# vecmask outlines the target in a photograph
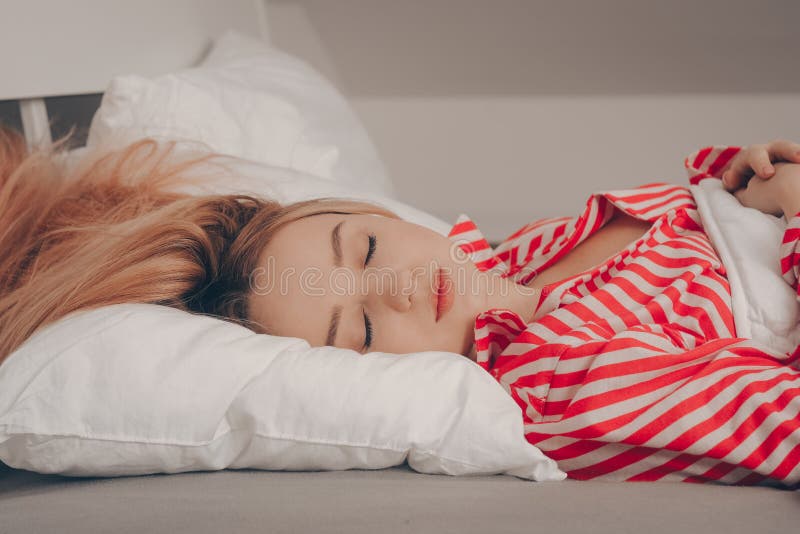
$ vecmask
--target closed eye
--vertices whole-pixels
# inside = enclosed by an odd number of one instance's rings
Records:
[[[365,310],[363,311],[365,330],[365,339],[363,349],[366,353],[372,345],[373,337],[373,331],[371,322]],[[377,242],[376,236],[373,234],[368,234],[368,250],[365,259],[364,266],[367,266],[369,262],[375,253]]]
[[[369,262],[375,252],[376,246],[376,236],[373,234],[369,234],[368,239],[368,251],[365,260],[364,265],[366,266]]]
[[[363,313],[365,325],[365,340],[363,348],[364,351],[368,351],[372,344],[373,332],[372,325],[365,311]]]

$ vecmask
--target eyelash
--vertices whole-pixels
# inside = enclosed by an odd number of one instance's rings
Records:
[[[368,350],[372,344],[373,332],[372,325],[365,311],[363,311],[365,327],[365,337],[364,350]],[[375,234],[368,234],[368,250],[364,264],[366,266],[374,254],[376,249],[377,240]]]
[[[373,234],[369,234],[368,239],[368,250],[364,264],[366,266],[374,254],[376,247],[376,236]]]
[[[366,334],[364,347],[365,351],[369,349],[372,343],[373,332],[372,325],[368,317],[364,311],[364,317]]]

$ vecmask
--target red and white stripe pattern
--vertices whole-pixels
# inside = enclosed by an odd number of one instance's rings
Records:
[[[652,184],[629,190],[593,194],[580,217],[542,220],[522,227],[493,251],[472,222],[462,215],[450,234],[483,270],[491,270],[525,284],[610,220],[614,207],[653,224],[643,237],[603,263],[583,273],[544,287],[533,321],[527,324],[510,310],[490,310],[476,317],[475,334],[478,363],[494,376],[521,407],[527,440],[558,462],[571,478],[638,481],[665,480],[789,486],[800,483],[800,352],[779,355],[752,341],[736,337],[726,272],[704,231],[689,189],[667,184]],[[691,182],[717,176],[737,151],[736,147],[708,147],[686,159]],[[786,278],[796,284],[800,218],[794,218],[786,232],[784,261]]]

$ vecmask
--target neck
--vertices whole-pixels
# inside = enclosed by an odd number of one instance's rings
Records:
[[[503,278],[494,274],[487,274],[487,299],[488,309],[499,308],[508,309],[515,312],[527,323],[532,321],[542,288],[537,284],[535,278],[528,287],[517,283],[507,278]]]

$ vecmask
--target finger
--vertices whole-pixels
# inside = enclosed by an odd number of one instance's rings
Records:
[[[723,176],[723,184],[726,191],[731,192],[747,187],[748,182],[752,177],[752,173],[742,172],[736,173],[735,171],[729,170]]]
[[[768,146],[764,145],[756,145],[750,153],[748,162],[752,170],[761,178],[766,179],[772,176],[775,171],[770,159],[770,151]]]
[[[771,161],[783,161],[800,163],[800,143],[797,143],[782,139],[778,139],[769,143],[768,147],[771,157]]]
[[[733,167],[722,174],[722,179],[724,187],[727,191],[732,193],[747,186],[749,179],[743,172],[735,170]]]
[[[747,161],[748,154],[745,152],[737,155],[731,162],[730,168],[722,174],[723,183],[726,189],[731,192],[745,186],[754,173]],[[744,152],[749,149],[743,149]]]

